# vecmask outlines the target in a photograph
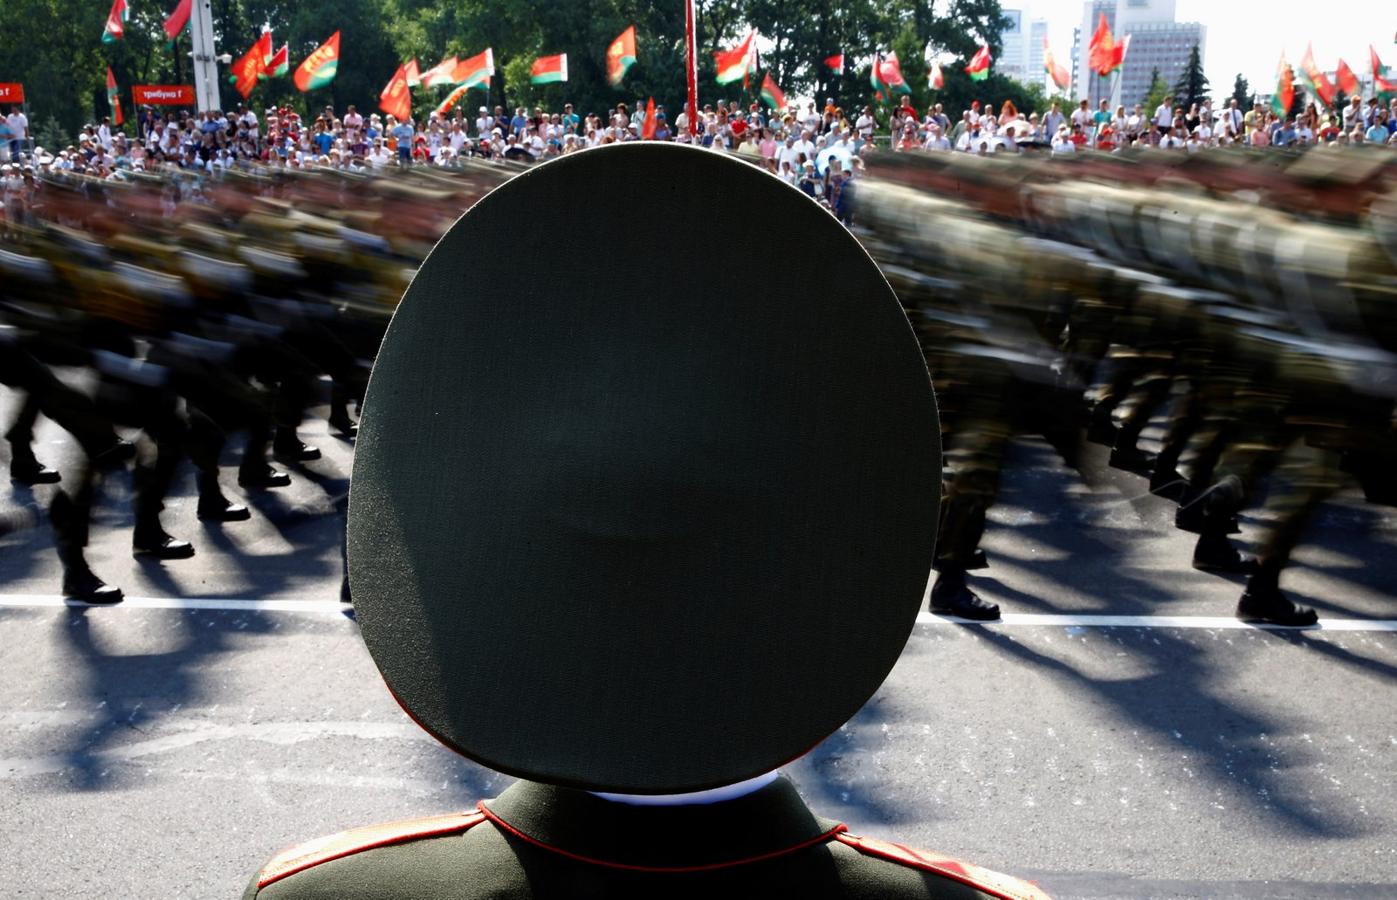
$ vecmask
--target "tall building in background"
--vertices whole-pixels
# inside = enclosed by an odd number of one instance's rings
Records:
[[[1080,51],[1074,61],[1075,97],[1089,99],[1093,107],[1101,99],[1111,100],[1115,76],[1103,78],[1090,71],[1087,46],[1103,11],[1115,38],[1121,41],[1128,33],[1131,41],[1119,78],[1118,101],[1128,107],[1143,101],[1149,91],[1152,73],[1157,68],[1161,78],[1171,86],[1180,78],[1194,44],[1198,44],[1202,54],[1206,57],[1206,27],[1197,22],[1175,22],[1175,0],[1089,0],[1084,3]]]
[[[1048,34],[1048,20],[1039,18],[1030,22],[1026,39],[1026,82],[1047,86],[1047,79],[1044,67],[1044,56],[1043,43]]]
[[[1023,82],[1028,78],[1025,35],[1023,27],[1023,10],[1005,8],[1000,11],[1005,22],[1001,34],[1002,46],[1000,58],[994,62],[997,73]]]

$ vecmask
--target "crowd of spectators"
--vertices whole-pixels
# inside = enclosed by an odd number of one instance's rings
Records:
[[[671,119],[662,105],[648,122],[644,104],[619,104],[604,115],[579,115],[569,103],[559,112],[480,106],[473,115],[461,108],[402,121],[350,105],[341,113],[328,106],[310,118],[289,107],[267,108],[261,114],[241,103],[235,110],[193,113],[144,107],[126,128],[115,127],[109,118],[85,126],[75,142],[60,148],[34,146],[25,114],[17,106],[0,120],[0,184],[8,220],[22,212],[40,178],[68,172],[118,180],[139,172],[184,171],[211,175],[230,168],[324,168],[361,172],[419,166],[454,167],[467,160],[532,162],[603,144],[648,139],[695,143],[746,158],[840,211],[844,183],[861,168],[863,156],[876,145],[899,151],[993,153],[1037,150],[1060,154],[1119,151],[1145,145],[1191,152],[1209,147],[1380,144],[1397,147],[1397,97],[1387,103],[1353,96],[1340,110],[1311,103],[1301,115],[1280,117],[1259,102],[1244,111],[1234,99],[1215,107],[1208,101],[1183,107],[1167,96],[1151,113],[1140,105],[1111,107],[1103,99],[1094,111],[1085,99],[1070,111],[1054,100],[1046,111],[1021,114],[1010,101],[995,109],[976,101],[954,121],[939,103],[921,112],[905,97],[889,112],[868,106],[849,112],[830,99],[821,107],[811,101],[774,114],[755,102],[744,109],[738,101],[704,104],[693,137],[684,111]]]

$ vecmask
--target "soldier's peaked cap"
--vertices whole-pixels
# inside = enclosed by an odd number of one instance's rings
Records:
[[[940,441],[933,394],[918,343],[890,286],[854,237],[814,201],[768,174],[712,151],[648,142],[585,151],[530,169],[487,195],[455,223],[420,267],[390,325],[371,376],[353,469],[348,542],[351,587],[365,640],[390,689],[408,712],[440,741],[488,767],[535,780],[584,789],[648,794],[696,791],[751,778],[800,756],[850,718],[884,681],[916,621],[931,566],[939,499]]]

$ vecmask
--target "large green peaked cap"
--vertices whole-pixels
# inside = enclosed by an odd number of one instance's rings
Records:
[[[413,280],[387,332],[372,374],[356,452],[349,517],[349,577],[365,640],[392,692],[419,723],[450,747],[493,769],[563,786],[629,793],[682,793],[736,782],[788,763],[838,728],[874,693],[898,657],[920,609],[932,559],[939,494],[939,433],[933,394],[919,345],[892,290],[854,237],[809,197],[747,164],[713,151],[647,141],[583,151],[531,169],[484,197],[444,235]]]

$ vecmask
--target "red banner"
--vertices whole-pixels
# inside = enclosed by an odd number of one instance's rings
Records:
[[[22,84],[16,83],[0,83],[0,103],[24,103],[24,92]]]
[[[190,85],[134,85],[133,90],[133,99],[135,104],[142,105],[167,105],[194,106],[196,102],[194,86]]]

